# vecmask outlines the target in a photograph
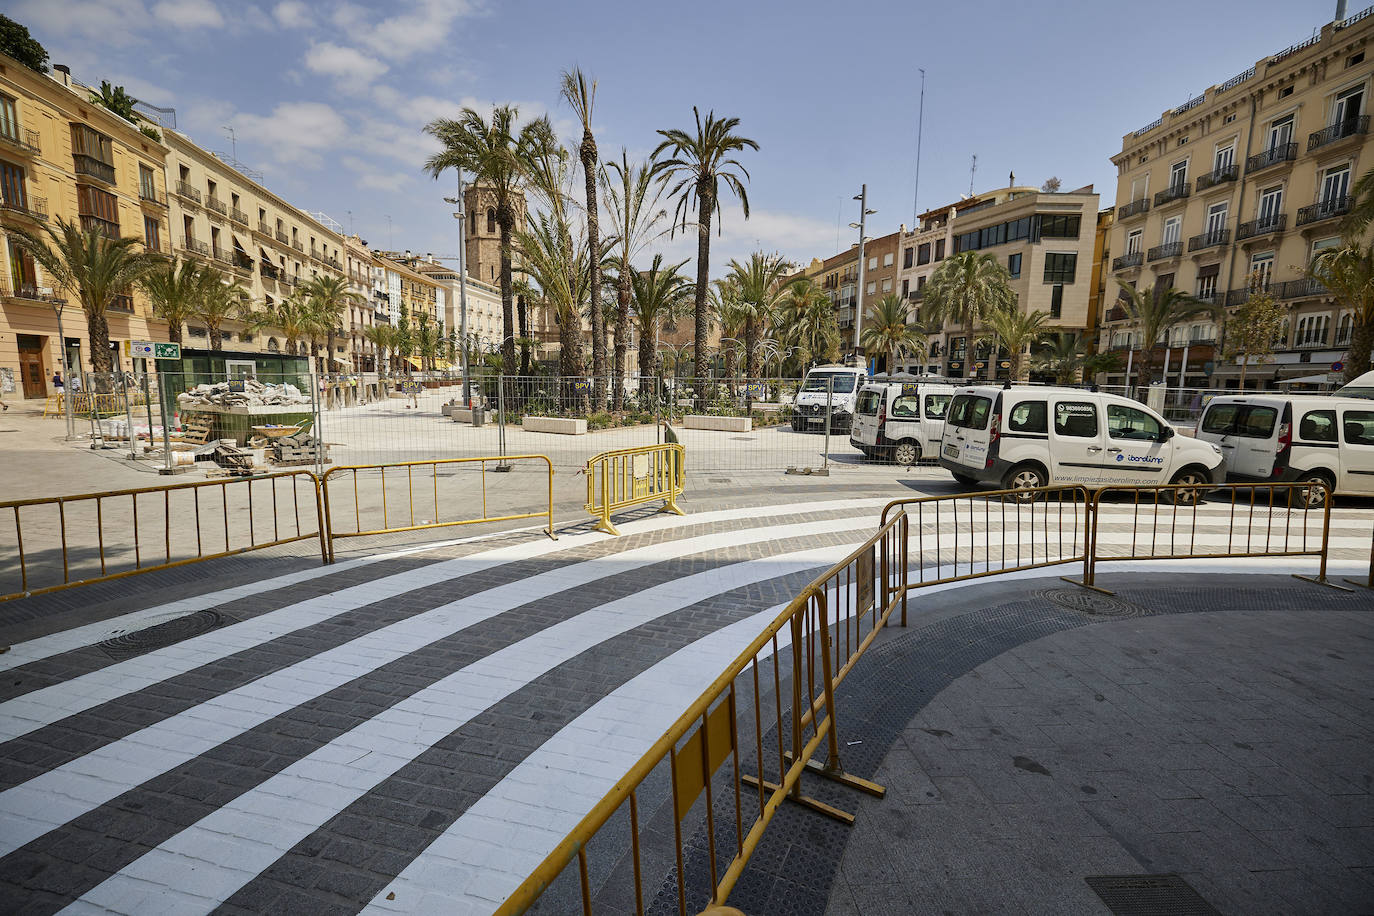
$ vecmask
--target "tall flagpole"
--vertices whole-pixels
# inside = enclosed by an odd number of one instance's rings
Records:
[[[919,69],[921,76],[921,83],[918,122],[918,132],[916,156],[915,181],[915,188],[913,194],[913,207],[912,232],[917,231],[919,211],[918,201],[919,197],[919,175],[923,126],[924,89],[925,79],[925,69]]]

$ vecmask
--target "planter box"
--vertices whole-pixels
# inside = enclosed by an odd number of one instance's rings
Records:
[[[578,418],[565,418],[525,416],[521,424],[525,430],[533,432],[544,432],[568,435],[585,435],[587,431],[586,420]]]
[[[732,432],[752,432],[752,420],[748,417],[724,417],[693,415],[686,415],[683,420],[683,427],[689,429],[710,430]]]

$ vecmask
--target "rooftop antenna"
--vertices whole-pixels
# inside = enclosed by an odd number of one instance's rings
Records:
[[[920,99],[918,113],[918,130],[915,171],[915,187],[913,193],[913,209],[912,232],[916,231],[918,224],[919,175],[923,124],[924,91],[925,77],[925,70],[920,67],[921,80]]]
[[[346,211],[349,221],[349,234],[350,236],[354,235],[354,224],[353,215],[351,209]]]
[[[231,141],[231,157],[236,168],[237,167],[236,144],[236,133],[232,127],[227,125],[222,127],[227,133]]]
[[[974,192],[974,177],[976,173],[977,163],[977,157],[975,153],[971,160],[969,197],[972,197]]]
[[[388,224],[388,250],[393,250],[394,248],[392,229],[392,218],[390,215],[386,215],[386,219]]]

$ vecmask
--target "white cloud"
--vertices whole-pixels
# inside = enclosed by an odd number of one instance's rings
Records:
[[[459,19],[476,12],[476,5],[465,0],[418,0],[413,9],[370,23],[367,19],[367,8],[348,3],[341,4],[335,11],[334,21],[339,27],[350,31],[359,30],[362,42],[382,57],[394,59],[403,59],[416,53],[433,50],[444,45],[453,26]]]
[[[5,13],[29,28],[37,36],[72,35],[88,37],[106,45],[124,45],[132,41],[138,29],[148,27],[151,22],[141,0],[21,0]]]
[[[217,7],[209,0],[161,0],[152,10],[154,16],[179,28],[187,29],[202,28],[220,28],[224,26],[224,20]]]
[[[383,173],[375,172],[368,172],[358,179],[357,187],[390,192],[395,192],[414,181],[414,176],[408,173],[402,172]]]
[[[305,57],[305,66],[313,72],[331,77],[346,91],[360,92],[389,69],[386,64],[355,49],[326,42],[312,45]]]
[[[286,0],[274,6],[272,14],[278,24],[285,28],[300,28],[309,25],[311,21],[308,9],[304,3],[297,0]]]
[[[329,105],[315,102],[292,102],[277,105],[270,115],[238,114],[232,122],[241,139],[259,143],[279,161],[307,165],[317,164],[325,151],[336,150],[345,145],[349,137],[349,129],[344,118]]]
[[[725,219],[719,236],[716,229],[721,225],[719,215],[713,221],[710,262],[713,276],[723,276],[730,259],[745,259],[752,251],[778,252],[795,263],[806,264],[815,256],[834,254],[835,226],[821,220],[782,211],[752,209],[750,218],[745,221],[736,201],[732,198],[723,203]],[[662,252],[666,260],[673,263],[688,258],[694,258],[696,253],[696,228],[689,224],[686,232],[678,231],[671,239],[665,236],[643,257],[647,261],[655,250]],[[668,200],[665,204],[671,217],[674,201]],[[694,220],[697,212],[693,209],[688,219]],[[694,265],[688,265],[687,270],[694,271]]]

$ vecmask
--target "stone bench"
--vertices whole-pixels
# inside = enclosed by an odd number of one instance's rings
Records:
[[[530,416],[525,416],[520,423],[524,430],[534,432],[543,432],[567,435],[585,435],[587,431],[586,419]]]
[[[682,424],[684,428],[690,429],[709,430],[731,432],[752,432],[752,420],[748,417],[727,417],[692,415],[688,415],[683,418]]]

